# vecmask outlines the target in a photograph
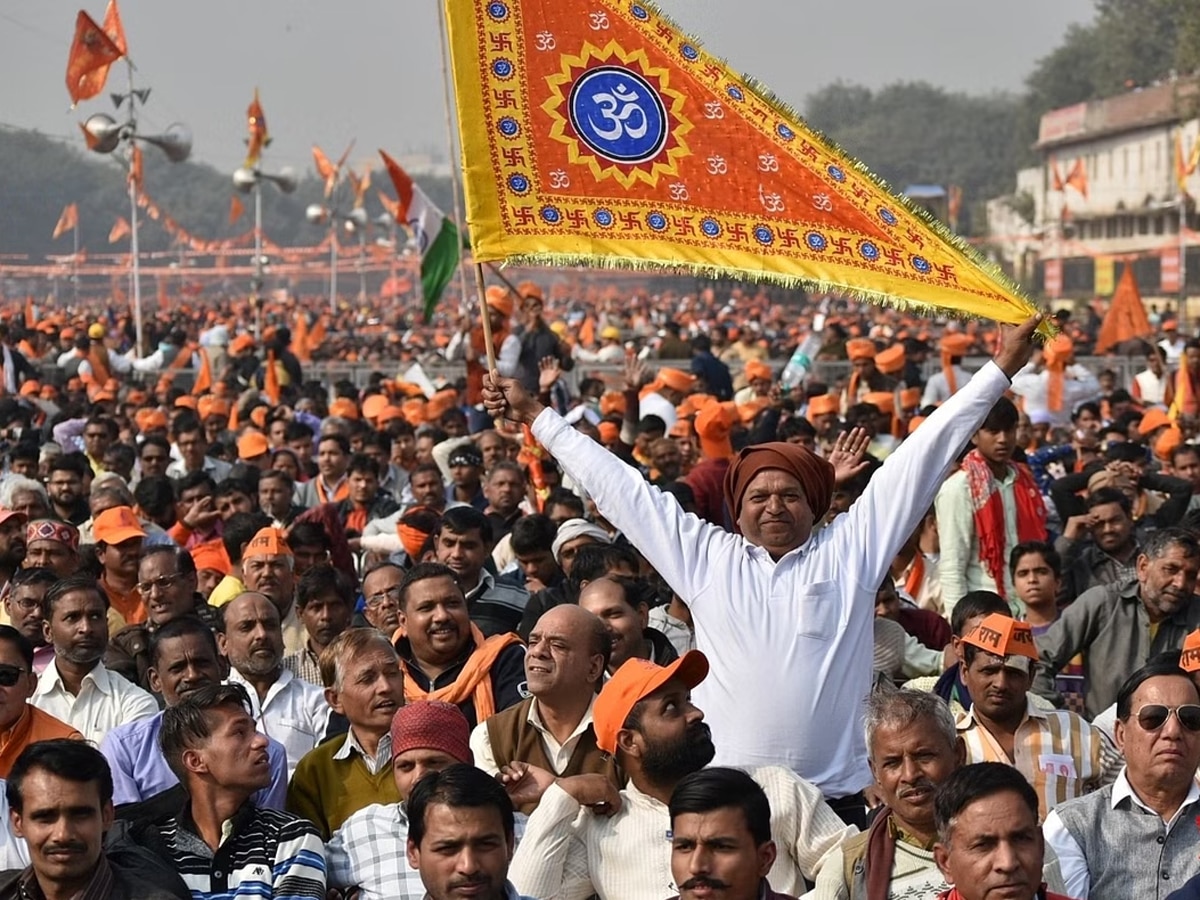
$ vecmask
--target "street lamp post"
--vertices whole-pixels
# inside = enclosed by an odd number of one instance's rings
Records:
[[[128,100],[128,114],[124,123],[119,123],[112,117],[103,113],[95,113],[83,123],[88,149],[101,154],[110,154],[124,142],[127,148],[129,175],[127,179],[130,208],[131,291],[133,298],[137,351],[139,356],[144,354],[144,342],[140,282],[138,198],[139,185],[135,177],[135,141],[158,146],[171,163],[183,162],[191,155],[192,135],[188,127],[180,123],[172,123],[161,135],[140,135],[137,130],[138,104],[145,105],[150,92],[148,88],[134,89],[131,68],[128,94],[113,94],[113,100],[118,110]]]
[[[239,167],[233,174],[233,184],[240,193],[254,192],[254,273],[252,281],[252,304],[255,311],[255,340],[261,340],[262,328],[262,291],[264,284],[264,268],[266,261],[263,254],[262,241],[262,182],[267,181],[274,183],[283,194],[290,194],[295,190],[298,182],[294,170],[289,167],[282,168],[278,174],[267,174],[256,164],[252,167]]]
[[[306,208],[305,217],[313,224],[329,224],[330,254],[330,280],[329,299],[331,315],[336,316],[337,306],[338,242],[337,235],[337,227],[339,222],[345,223],[347,230],[360,232],[360,289],[365,297],[365,272],[362,268],[362,261],[365,256],[365,231],[368,221],[366,210],[362,207],[356,207],[347,212],[343,212],[335,208],[319,204],[311,204]]]

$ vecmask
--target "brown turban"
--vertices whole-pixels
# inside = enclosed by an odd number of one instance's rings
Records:
[[[748,486],[761,471],[777,469],[795,476],[800,482],[815,521],[819,521],[830,508],[834,486],[834,469],[829,462],[801,446],[782,442],[770,442],[744,448],[730,465],[724,480],[724,499],[734,524],[735,531],[741,532],[737,526],[742,498]]]

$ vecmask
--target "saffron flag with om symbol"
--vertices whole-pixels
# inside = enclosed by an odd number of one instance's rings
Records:
[[[1017,323],[1036,313],[1036,306],[998,270],[770,96],[705,52],[644,0],[446,0],[470,234],[477,262],[672,268],[847,292],[862,298]]]

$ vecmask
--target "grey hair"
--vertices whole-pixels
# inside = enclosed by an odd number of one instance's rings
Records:
[[[945,702],[937,694],[905,689],[894,690],[885,689],[875,691],[867,698],[864,724],[868,757],[873,754],[873,736],[879,728],[905,728],[921,720],[929,721],[952,748],[956,745],[958,737],[954,718]]]
[[[0,507],[7,509],[12,509],[15,495],[20,492],[27,491],[36,493],[40,496],[44,503],[49,504],[48,494],[45,488],[40,482],[18,474],[9,474],[0,481]]]
[[[117,505],[128,506],[132,507],[135,503],[134,498],[127,485],[121,477],[114,473],[104,473],[95,479],[90,489],[90,500],[96,500],[102,498],[106,498],[119,501]]]
[[[346,665],[353,658],[365,652],[369,647],[376,646],[384,648],[394,657],[399,657],[389,638],[374,628],[364,627],[348,628],[340,634],[321,652],[318,663],[322,681],[325,687],[341,692],[342,688]]]
[[[1176,527],[1168,527],[1152,531],[1141,544],[1141,554],[1151,560],[1159,558],[1174,547],[1179,547],[1187,558],[1193,558],[1200,557],[1200,545],[1193,533],[1185,529]]]

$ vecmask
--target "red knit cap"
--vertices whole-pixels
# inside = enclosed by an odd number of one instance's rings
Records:
[[[395,713],[391,726],[392,752],[394,756],[413,749],[432,749],[444,752],[459,762],[473,765],[473,755],[469,746],[469,725],[464,715],[457,706],[443,701],[418,701],[406,705]]]

